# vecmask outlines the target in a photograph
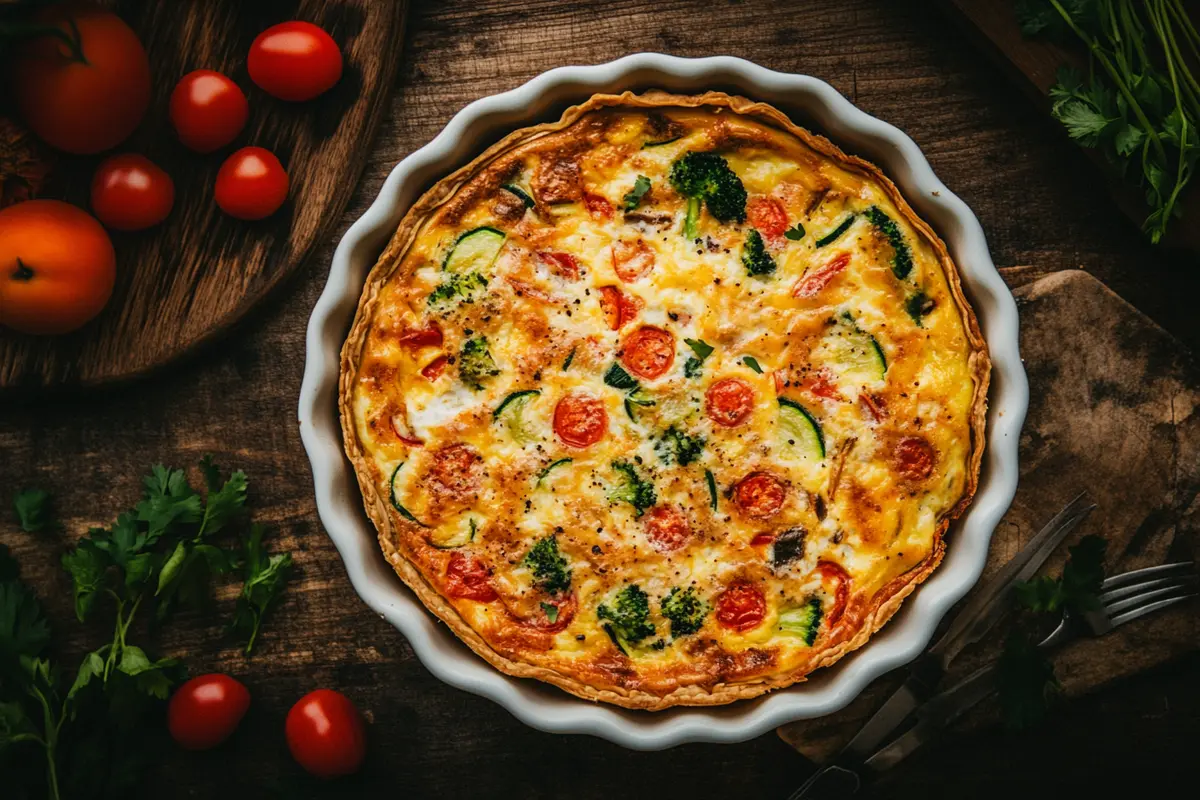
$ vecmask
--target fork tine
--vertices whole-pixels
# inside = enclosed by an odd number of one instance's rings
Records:
[[[1119,626],[1145,615],[1176,604],[1196,596],[1196,592],[1192,592],[1175,597],[1160,600],[1124,613],[1112,618],[1111,623],[1114,627]]]
[[[1105,591],[1122,587],[1134,583],[1138,583],[1151,578],[1158,578],[1179,575],[1185,575],[1195,570],[1195,564],[1185,561],[1145,568],[1127,572],[1107,578],[1102,584],[1101,589]]]
[[[1179,582],[1162,588],[1156,589],[1105,605],[1104,612],[1111,620],[1117,616],[1145,605],[1150,604],[1161,598],[1178,595],[1182,591],[1195,591],[1185,582]]]
[[[1179,577],[1164,577],[1154,578],[1141,583],[1125,586],[1105,592],[1099,595],[1099,601],[1106,606],[1114,602],[1133,595],[1139,595],[1160,588],[1173,585],[1180,585],[1198,580],[1198,576],[1192,575],[1186,575]]]

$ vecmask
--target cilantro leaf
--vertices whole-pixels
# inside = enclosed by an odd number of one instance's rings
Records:
[[[689,357],[685,363],[684,369],[685,377],[692,378],[700,374],[704,363],[709,356],[714,352],[714,347],[701,340],[695,339],[685,339],[685,344],[693,351],[694,356]]]
[[[624,195],[622,207],[624,211],[635,210],[651,187],[651,181],[645,175],[638,175],[631,190]]]
[[[24,532],[39,532],[52,528],[55,524],[52,513],[51,503],[52,499],[49,493],[41,489],[31,488],[15,493],[13,503],[18,522]]]
[[[262,541],[265,532],[263,526],[254,524],[248,536],[243,538],[243,558],[244,582],[230,627],[232,632],[247,639],[245,654],[250,655],[257,638],[264,617],[284,590],[293,563],[290,552],[267,556]]]

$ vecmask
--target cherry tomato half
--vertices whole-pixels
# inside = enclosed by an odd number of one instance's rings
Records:
[[[343,58],[337,44],[327,32],[309,22],[292,21],[275,25],[262,32],[253,42],[248,56],[247,65],[251,79],[263,90],[280,99],[288,101],[305,101],[316,97],[331,88],[340,80],[343,69]]]
[[[220,72],[202,69],[194,71],[184,76],[175,87],[170,98],[169,116],[180,140],[187,148],[199,153],[210,153],[231,143],[245,126],[249,113],[249,106],[245,95],[237,84]]]
[[[76,154],[94,154],[116,146],[133,132],[147,111],[151,95],[150,67],[146,52],[133,30],[114,13],[75,4],[56,4],[38,12],[31,20],[32,26],[55,28],[66,38],[45,34],[32,37],[16,48],[9,80],[20,115],[36,135],[57,149]]]
[[[137,154],[123,154],[108,158],[96,169],[91,186],[91,205],[96,217],[108,228],[123,231],[137,231],[156,225],[165,219],[173,207],[175,192],[173,181],[167,173],[145,157]]]
[[[218,173],[215,190],[215,201],[223,211],[233,217],[245,220],[258,220],[267,217],[280,208],[286,199],[289,185],[288,176],[276,156],[268,150],[258,147],[245,147],[232,154],[222,165]]]
[[[61,334],[75,330],[97,315],[107,303],[112,293],[116,274],[115,252],[108,234],[96,219],[77,207],[55,200],[30,200],[0,210],[0,324],[28,334]]]
[[[326,779],[354,773],[361,767],[366,754],[366,741],[365,726],[360,712],[346,696],[334,690],[319,689],[302,697],[288,713],[285,726],[287,743],[294,759],[311,774]]]
[[[179,745],[188,750],[205,750],[216,746],[227,739],[234,731],[247,711],[250,701],[250,693],[244,685],[232,677],[222,674],[206,674],[191,679],[179,687],[172,696],[168,706],[168,728],[171,735]]]

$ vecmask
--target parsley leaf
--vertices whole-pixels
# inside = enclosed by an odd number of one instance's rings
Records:
[[[806,233],[805,229],[802,224],[798,223],[785,231],[784,235],[787,240],[794,241],[800,241],[805,237]]]
[[[256,524],[251,527],[249,535],[243,539],[243,558],[244,582],[230,629],[239,636],[248,639],[244,653],[250,655],[257,638],[263,619],[284,590],[293,561],[290,553],[267,555],[262,544],[264,528]]]
[[[693,351],[694,355],[688,358],[684,366],[684,372],[686,377],[693,378],[699,375],[706,360],[714,351],[714,347],[701,340],[695,339],[685,339],[685,344]]]
[[[651,187],[651,182],[645,175],[639,175],[636,179],[633,188],[624,195],[622,208],[626,211],[634,210],[641,202],[644,197]]]
[[[748,355],[743,357],[742,362],[748,367],[758,374],[763,374],[763,370],[757,359]]]
[[[39,532],[52,528],[55,524],[52,513],[51,502],[51,495],[46,491],[34,488],[30,488],[16,493],[13,502],[18,522],[24,532]]]
[[[1080,611],[1096,609],[1099,605],[1098,596],[1104,575],[1103,562],[1106,546],[1105,540],[1095,535],[1085,536],[1078,544],[1070,548],[1070,556],[1060,579],[1042,576],[1028,582],[1018,582],[1014,587],[1018,601],[1026,609],[1039,613],[1058,612],[1064,605]]]

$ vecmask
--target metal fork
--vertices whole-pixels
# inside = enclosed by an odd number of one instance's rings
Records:
[[[1192,562],[1178,562],[1126,572],[1109,578],[1102,583],[1099,598],[1101,609],[1078,616],[1065,609],[1058,625],[1038,646],[1047,649],[1058,647],[1083,636],[1099,637],[1122,625],[1185,600],[1197,594],[1197,575]],[[993,692],[995,688],[994,674],[997,666],[993,663],[978,670],[960,682],[932,698],[916,710],[917,722],[911,729],[864,760],[863,768],[880,774],[898,763]],[[838,765],[830,765],[820,770],[790,796],[789,800],[847,797],[857,792],[861,782],[857,771]]]
[[[1057,648],[1080,637],[1099,637],[1126,623],[1181,602],[1197,594],[1198,576],[1192,562],[1178,562],[1124,573],[1108,578],[1102,583],[1098,609],[1076,614],[1065,608],[1058,626],[1037,645],[1043,649]],[[936,696],[917,711],[918,721],[913,728],[866,760],[864,766],[873,771],[883,771],[893,766],[931,738],[934,733],[952,723],[994,691],[994,674],[998,666],[994,663],[981,668],[956,685]]]

